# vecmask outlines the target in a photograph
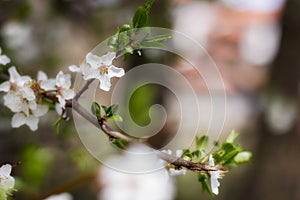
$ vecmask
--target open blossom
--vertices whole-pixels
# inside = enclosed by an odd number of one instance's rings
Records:
[[[10,176],[12,168],[12,166],[8,164],[3,165],[0,169],[0,192],[3,191],[5,192],[9,190],[14,188],[14,185],[15,181],[13,177],[11,176]]]
[[[14,67],[10,67],[8,71],[9,73],[10,78],[9,81],[7,81],[3,82],[0,86],[0,91],[7,92],[19,92],[20,94],[23,98],[29,100],[27,101],[35,100],[35,96],[34,92],[30,87],[30,82],[33,80],[28,76],[21,76],[17,71],[15,67],[13,66]]]
[[[39,77],[41,81],[41,88],[47,91],[57,92],[56,93],[56,97],[58,98],[59,106],[58,108],[64,109],[65,108],[66,100],[69,100],[74,98],[76,94],[74,90],[69,88],[71,87],[71,78],[70,74],[65,74],[61,71],[57,74],[56,79],[48,79],[46,75],[40,72],[39,75],[40,73]]]
[[[220,171],[211,171],[211,189],[214,194],[218,195],[219,193],[219,188],[218,188],[220,185],[219,181],[217,180],[221,178],[221,176]],[[215,166],[213,157],[212,156],[211,154],[209,157],[209,165],[211,166]]]
[[[15,128],[25,124],[29,126],[29,128],[33,131],[37,130],[38,126],[39,118],[40,117],[48,112],[48,106],[42,105],[37,104],[37,101],[34,90],[32,88],[34,81],[28,76],[21,76],[17,71],[15,67],[11,67],[8,71],[9,73],[10,79],[0,85],[0,91],[8,93],[3,97],[4,101],[4,105],[8,107],[11,111],[15,113],[12,119],[12,127]]]
[[[89,52],[86,56],[86,64],[83,64],[79,67],[73,65],[69,67],[69,70],[73,72],[81,72],[84,80],[94,79],[98,79],[100,82],[100,89],[104,90],[105,91],[109,91],[111,86],[110,79],[113,77],[121,77],[125,74],[124,69],[116,67],[112,64],[112,63],[116,56],[116,52],[108,52],[108,53],[100,57],[95,55]]]
[[[1,65],[5,65],[9,63],[10,63],[10,58],[3,54],[2,55],[2,51],[0,47],[0,63]]]
[[[40,105],[38,104],[34,110],[31,110],[31,113],[27,115],[25,113],[21,112],[14,114],[13,118],[12,119],[12,126],[13,128],[17,128],[25,124],[33,131],[37,130],[38,128],[39,117],[40,117],[44,115],[48,112],[48,106],[44,105]]]
[[[99,199],[104,200],[122,200],[126,199],[135,200],[170,200],[174,198],[175,191],[172,178],[170,177],[165,169],[160,167],[162,166],[159,159],[156,155],[152,154],[148,147],[141,145],[133,145],[123,155],[113,156],[106,160],[106,163],[108,167],[104,166],[101,169],[99,178],[102,186]]]
[[[169,168],[169,172],[171,176],[184,175],[186,174],[186,169],[180,168],[182,169]],[[183,152],[183,150],[176,150],[176,157],[181,157],[181,156]],[[169,149],[167,150],[166,150],[161,151],[170,155],[172,155],[172,151]]]

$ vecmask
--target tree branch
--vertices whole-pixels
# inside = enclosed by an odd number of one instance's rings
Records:
[[[74,99],[77,101],[81,96],[88,88],[90,84],[95,80],[93,79],[89,80],[88,80],[86,84],[84,86],[77,94]]]
[[[72,101],[74,102],[68,102],[66,106],[71,108],[71,107],[79,114],[87,120],[98,128],[102,130],[106,135],[108,135],[110,139],[122,139],[126,141],[132,143],[132,142],[136,142],[145,143],[142,140],[123,134],[119,132],[115,131],[106,124],[104,117],[99,120],[98,120],[91,114],[86,110],[75,100]],[[209,171],[226,170],[224,167],[220,166],[211,166],[201,163],[197,163],[180,158],[157,150],[156,152],[157,156],[169,163],[177,167],[177,168],[181,168],[184,167],[190,170],[197,171]]]

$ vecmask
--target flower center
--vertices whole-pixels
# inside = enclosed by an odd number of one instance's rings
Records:
[[[106,65],[102,65],[99,67],[100,73],[101,75],[108,74],[108,67]]]
[[[15,91],[19,90],[18,89],[18,87],[16,83],[10,83],[10,90]]]

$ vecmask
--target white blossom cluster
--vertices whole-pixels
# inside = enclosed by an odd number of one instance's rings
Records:
[[[6,164],[0,167],[0,199],[4,198],[5,200],[7,196],[7,194],[9,194],[14,187],[15,182],[14,178],[9,174],[11,174],[12,166],[8,164]]]
[[[10,109],[14,114],[11,124],[14,129],[25,124],[33,131],[38,129],[39,116],[40,117],[48,113],[49,107],[42,102],[46,95],[54,96],[58,99],[55,103],[55,108],[58,114],[63,115],[67,100],[72,100],[76,95],[75,91],[71,88],[71,74],[65,74],[61,71],[57,74],[56,78],[50,78],[43,72],[39,70],[36,81],[29,76],[21,76],[18,72],[16,68],[13,66],[8,69],[9,75],[9,80],[1,84],[0,85],[0,91],[5,92],[4,98],[4,105]],[[69,67],[70,71],[75,72],[80,72],[82,75],[84,80],[97,79],[100,81],[100,90],[109,91],[111,86],[110,78],[115,77],[120,77],[125,74],[124,69],[115,67],[112,63],[116,57],[116,53],[112,52],[109,52],[101,57],[99,57],[89,52],[86,56],[86,62],[79,67],[73,65]],[[7,65],[11,60],[5,55],[1,55],[1,47],[0,49],[0,65]]]

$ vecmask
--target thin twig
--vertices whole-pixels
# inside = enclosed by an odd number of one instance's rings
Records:
[[[84,86],[77,94],[74,99],[77,101],[81,96],[88,88],[91,83],[92,83],[94,79],[90,79],[92,80],[88,80],[86,84]]]
[[[73,104],[67,103],[66,107],[71,107],[79,114],[98,128],[99,128],[106,134],[111,138],[117,138],[122,139],[128,142],[143,142],[143,141],[121,133],[117,131],[115,131],[106,124],[104,119],[98,121],[95,117],[86,110],[75,100],[73,100]],[[225,168],[220,166],[211,166],[201,163],[197,163],[180,158],[160,151],[156,151],[156,154],[162,159],[169,163],[170,163],[179,168],[184,167],[191,170],[196,171],[210,171],[225,170]]]

